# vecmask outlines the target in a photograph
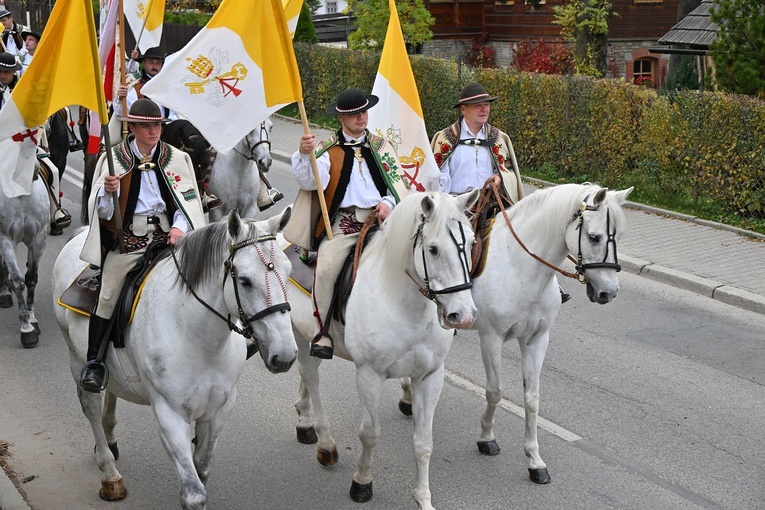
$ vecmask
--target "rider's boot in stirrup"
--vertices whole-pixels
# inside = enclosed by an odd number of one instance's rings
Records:
[[[311,340],[310,355],[322,359],[332,359],[333,355],[333,340],[329,333],[320,332]]]
[[[94,314],[91,314],[89,324],[87,362],[82,368],[80,376],[80,385],[85,391],[94,392],[98,392],[103,391],[108,381],[108,370],[103,359],[99,360],[98,357],[102,342],[109,341],[106,337],[109,327],[109,319],[105,319]]]

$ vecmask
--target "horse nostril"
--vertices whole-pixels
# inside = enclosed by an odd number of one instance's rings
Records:
[[[449,323],[453,325],[462,323],[461,314],[457,313],[450,313],[452,314],[448,314],[446,318]]]

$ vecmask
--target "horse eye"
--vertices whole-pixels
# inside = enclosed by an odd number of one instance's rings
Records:
[[[437,256],[439,252],[438,247],[436,246],[430,246],[428,249],[429,253],[434,256]]]
[[[248,278],[239,278],[239,282],[242,286],[246,288],[250,288],[253,286],[251,282]]]
[[[596,234],[593,234],[589,235],[589,238],[592,243],[597,244],[600,242],[601,236]]]

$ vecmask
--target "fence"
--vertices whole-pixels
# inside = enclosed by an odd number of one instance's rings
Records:
[[[342,14],[325,14],[323,15],[312,15],[313,23],[318,42],[336,42],[347,41],[349,35],[358,28],[355,25],[356,17]]]

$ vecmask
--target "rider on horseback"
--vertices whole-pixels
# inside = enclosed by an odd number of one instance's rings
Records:
[[[296,202],[294,222],[290,222],[284,232],[286,239],[303,248],[318,251],[313,294],[314,309],[317,320],[317,333],[312,340],[311,355],[325,360],[333,357],[333,343],[328,331],[331,318],[328,312],[333,298],[333,288],[344,261],[355,245],[363,223],[369,215],[375,213],[379,219],[385,219],[399,200],[409,191],[394,148],[385,138],[374,135],[367,130],[368,112],[379,100],[378,96],[363,94],[359,89],[348,89],[340,93],[337,100],[326,109],[327,113],[337,116],[342,126],[332,137],[316,146],[314,134],[306,134],[301,137],[299,149],[292,157],[293,171],[303,194],[308,192],[312,198],[316,195],[317,186],[312,173],[310,153],[314,149],[332,229],[333,240],[326,239],[325,226],[320,216],[311,217],[310,210],[299,210],[300,201]]]
[[[134,102],[127,117],[119,119],[129,123],[131,133],[128,138],[111,149],[121,171],[121,175],[109,175],[106,154],[99,159],[89,204],[91,215],[97,214],[98,220],[92,219],[87,241],[80,256],[82,260],[102,268],[101,283],[97,307],[90,317],[87,362],[82,371],[80,385],[87,391],[102,391],[109,379],[104,362],[107,348],[100,348],[110,335],[110,321],[127,273],[141,258],[152,240],[162,239],[172,246],[189,231],[204,225],[205,219],[192,165],[189,156],[160,141],[161,123],[166,120],[154,102],[144,97]],[[117,193],[122,221],[122,232],[116,232],[113,193]],[[122,238],[125,253],[118,252],[118,236]]]

